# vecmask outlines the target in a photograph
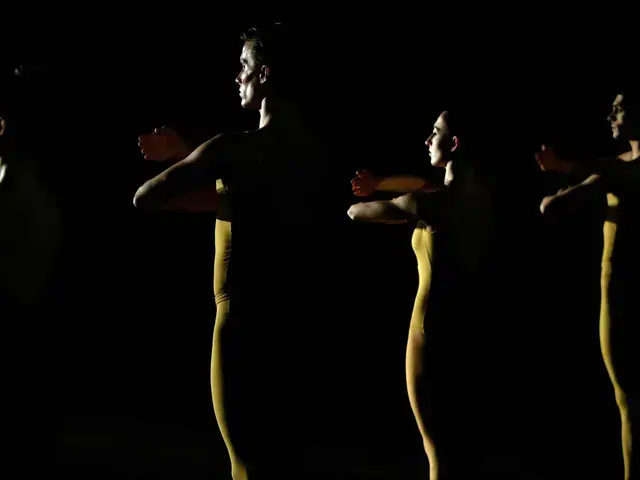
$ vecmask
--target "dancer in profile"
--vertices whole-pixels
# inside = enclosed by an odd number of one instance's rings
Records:
[[[433,167],[445,168],[444,186],[436,189],[417,178],[398,177],[394,180],[371,181],[371,175],[360,172],[352,183],[355,194],[370,193],[375,186],[395,183],[394,189],[417,190],[391,200],[367,202],[353,205],[347,214],[356,221],[396,223],[416,221],[411,243],[418,262],[419,283],[410,325],[406,358],[406,375],[409,398],[429,462],[431,479],[466,478],[466,474],[472,474],[476,458],[466,436],[473,436],[473,427],[463,425],[474,416],[467,413],[460,386],[473,377],[473,362],[483,363],[481,359],[473,359],[474,350],[464,351],[470,345],[464,337],[476,335],[476,330],[465,330],[473,324],[460,319],[469,314],[460,304],[467,302],[475,308],[482,309],[482,292],[477,287],[490,267],[494,254],[496,231],[493,215],[495,202],[489,173],[477,162],[478,158],[473,150],[468,117],[451,109],[439,115],[426,142]]]
[[[281,25],[265,29],[252,29],[245,36],[240,58],[241,70],[236,78],[241,106],[260,114],[258,129],[241,133],[218,135],[189,153],[173,132],[165,130],[140,139],[140,147],[152,158],[158,141],[168,147],[159,157],[186,157],[140,187],[134,198],[134,205],[141,209],[217,210],[215,245],[214,290],[217,310],[213,341],[211,380],[214,408],[219,427],[229,452],[234,480],[261,478],[303,478],[300,452],[304,445],[302,434],[307,420],[308,382],[297,372],[309,364],[312,349],[309,331],[322,314],[320,294],[310,287],[311,274],[318,279],[328,266],[318,245],[324,237],[317,227],[324,217],[322,200],[329,186],[325,177],[323,147],[305,126],[288,94],[295,77],[289,48],[296,41],[287,37]]]
[[[636,288],[640,272],[640,100],[636,90],[624,89],[614,98],[612,111],[608,117],[614,138],[621,143],[621,153],[615,157],[582,162],[571,161],[561,157],[555,150],[544,146],[536,158],[542,170],[563,172],[586,178],[580,183],[543,199],[540,207],[542,212],[548,215],[557,215],[581,207],[595,207],[600,198],[606,194],[608,209],[603,228],[604,239],[601,276],[600,343],[604,362],[612,384],[621,420],[621,433],[625,480],[638,479],[638,448],[633,449],[633,437],[640,421],[638,406],[640,399],[640,375],[637,369],[640,362],[638,344],[640,340],[640,303],[637,299]]]

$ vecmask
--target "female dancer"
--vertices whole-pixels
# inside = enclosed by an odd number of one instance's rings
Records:
[[[462,348],[457,351],[459,358],[450,352],[465,343],[461,337],[454,341],[455,329],[463,328],[458,317],[463,311],[447,300],[452,294],[455,279],[455,295],[474,295],[465,299],[472,304],[482,296],[473,292],[475,283],[489,264],[495,232],[492,216],[492,192],[484,177],[470,160],[470,152],[464,117],[452,111],[445,111],[438,118],[426,143],[433,166],[445,168],[445,186],[438,190],[421,188],[427,184],[423,180],[411,177],[398,177],[378,183],[382,185],[395,184],[393,188],[421,189],[388,201],[376,201],[352,205],[348,213],[353,220],[392,223],[398,223],[413,219],[417,220],[412,239],[412,246],[418,262],[419,284],[410,325],[406,359],[406,370],[408,394],[430,465],[430,479],[455,478],[474,463],[460,443],[451,441],[456,435],[460,441],[467,432],[459,430],[464,421],[454,422],[454,416],[469,418],[455,408],[447,409],[452,415],[448,415],[441,407],[450,402],[461,407],[460,389],[453,388],[454,383],[465,383],[458,374],[467,369],[466,378],[470,377],[468,359]],[[355,194],[370,193],[377,181],[371,182],[370,174],[360,172],[352,183]],[[445,372],[437,366],[445,364],[452,370]],[[447,376],[455,377],[455,382],[446,381]]]
[[[322,250],[315,247],[323,235],[314,227],[323,216],[320,190],[326,192],[327,184],[323,177],[321,145],[306,131],[287,96],[285,47],[292,43],[275,28],[270,31],[251,30],[245,37],[240,59],[241,70],[236,79],[242,107],[260,112],[259,129],[238,134],[220,135],[204,143],[180,161],[140,187],[134,198],[134,206],[146,209],[217,209],[214,282],[217,310],[213,341],[211,381],[215,414],[230,456],[233,480],[241,480],[265,474],[280,478],[299,478],[301,439],[295,437],[304,424],[302,417],[307,400],[304,382],[292,375],[302,364],[300,358],[309,348],[309,341],[304,333],[321,314],[316,293],[308,287],[309,276],[324,272]],[[149,139],[141,136],[140,143],[144,151]],[[292,195],[291,190],[305,185],[303,192]],[[214,181],[219,195],[219,203],[211,185]],[[298,341],[287,340],[294,330]]]
[[[603,159],[578,164],[559,157],[554,150],[544,147],[536,158],[543,170],[554,170],[588,177],[582,183],[545,198],[540,207],[542,212],[547,214],[569,209],[577,204],[593,204],[601,193],[606,193],[608,209],[603,229],[604,238],[601,277],[600,338],[602,355],[612,384],[621,419],[621,433],[625,480],[638,477],[638,449],[632,450],[633,433],[640,421],[638,406],[640,399],[640,376],[637,370],[640,360],[638,352],[638,342],[640,338],[640,304],[636,299],[636,287],[640,268],[640,165],[640,96],[630,90],[625,90],[614,99],[612,112],[608,117],[614,138],[624,144],[623,152],[615,158]]]

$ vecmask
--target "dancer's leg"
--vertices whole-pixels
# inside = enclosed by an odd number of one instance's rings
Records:
[[[614,287],[612,283],[612,269],[610,259],[606,251],[602,262],[601,292],[600,331],[600,343],[604,362],[612,384],[621,419],[621,436],[624,467],[624,480],[631,480],[632,441],[632,419],[629,408],[629,400],[619,377],[618,372],[621,364],[615,359],[621,355],[615,353],[620,344],[614,339],[621,334],[613,331],[616,327],[611,310],[612,296]],[[616,224],[607,222],[604,232],[606,244],[607,235],[611,238],[615,237]]]
[[[430,480],[437,480],[439,467],[438,462],[435,443],[428,431],[428,421],[429,409],[425,406],[427,402],[428,388],[425,384],[424,372],[423,353],[425,346],[425,335],[420,325],[416,325],[412,322],[409,332],[406,355],[406,378],[409,400],[423,441],[423,445],[428,458],[430,475]]]
[[[603,287],[603,291],[600,320],[600,340],[602,353],[605,365],[614,389],[615,398],[620,413],[621,423],[621,431],[622,449],[624,465],[624,476],[625,480],[631,480],[632,429],[632,425],[627,396],[626,395],[616,376],[616,369],[612,351],[611,338],[611,323],[609,306],[606,297],[607,293]]]
[[[215,231],[214,289],[216,301],[216,318],[213,337],[211,365],[211,386],[214,411],[219,429],[229,453],[233,480],[246,480],[248,477],[246,465],[240,458],[237,452],[237,446],[232,440],[229,424],[229,409],[232,402],[233,392],[229,392],[225,387],[229,385],[229,375],[239,374],[233,371],[233,364],[230,355],[234,354],[227,349],[233,349],[229,323],[230,307],[230,301],[226,286],[227,274],[231,250],[231,223],[227,221],[217,220]]]
[[[214,329],[211,365],[211,386],[214,411],[219,429],[229,453],[233,480],[244,480],[248,478],[246,466],[237,453],[229,431],[229,413],[228,409],[230,393],[224,388],[228,383],[229,367],[228,362],[225,362],[227,354],[226,349],[233,347],[225,336],[228,325],[230,300],[226,300],[217,305],[216,323]]]

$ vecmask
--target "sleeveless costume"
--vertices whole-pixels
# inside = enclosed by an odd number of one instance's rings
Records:
[[[229,450],[232,463],[247,471],[247,476],[236,472],[236,478],[260,478],[277,473],[279,479],[299,476],[304,433],[311,429],[307,403],[312,396],[314,371],[313,327],[324,318],[325,292],[312,289],[320,274],[328,270],[326,235],[331,229],[324,217],[322,200],[327,184],[316,169],[323,167],[313,161],[318,154],[311,144],[294,144],[295,138],[282,143],[262,147],[260,154],[229,164],[229,168],[217,182],[219,201],[215,233],[214,292],[217,309],[213,343],[211,380],[214,408],[221,433]],[[304,185],[304,192],[296,193]]]

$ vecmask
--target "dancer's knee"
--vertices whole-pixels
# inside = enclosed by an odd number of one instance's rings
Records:
[[[623,388],[619,386],[615,386],[614,389],[616,402],[621,412],[628,415],[629,409],[629,405],[628,398]]]

